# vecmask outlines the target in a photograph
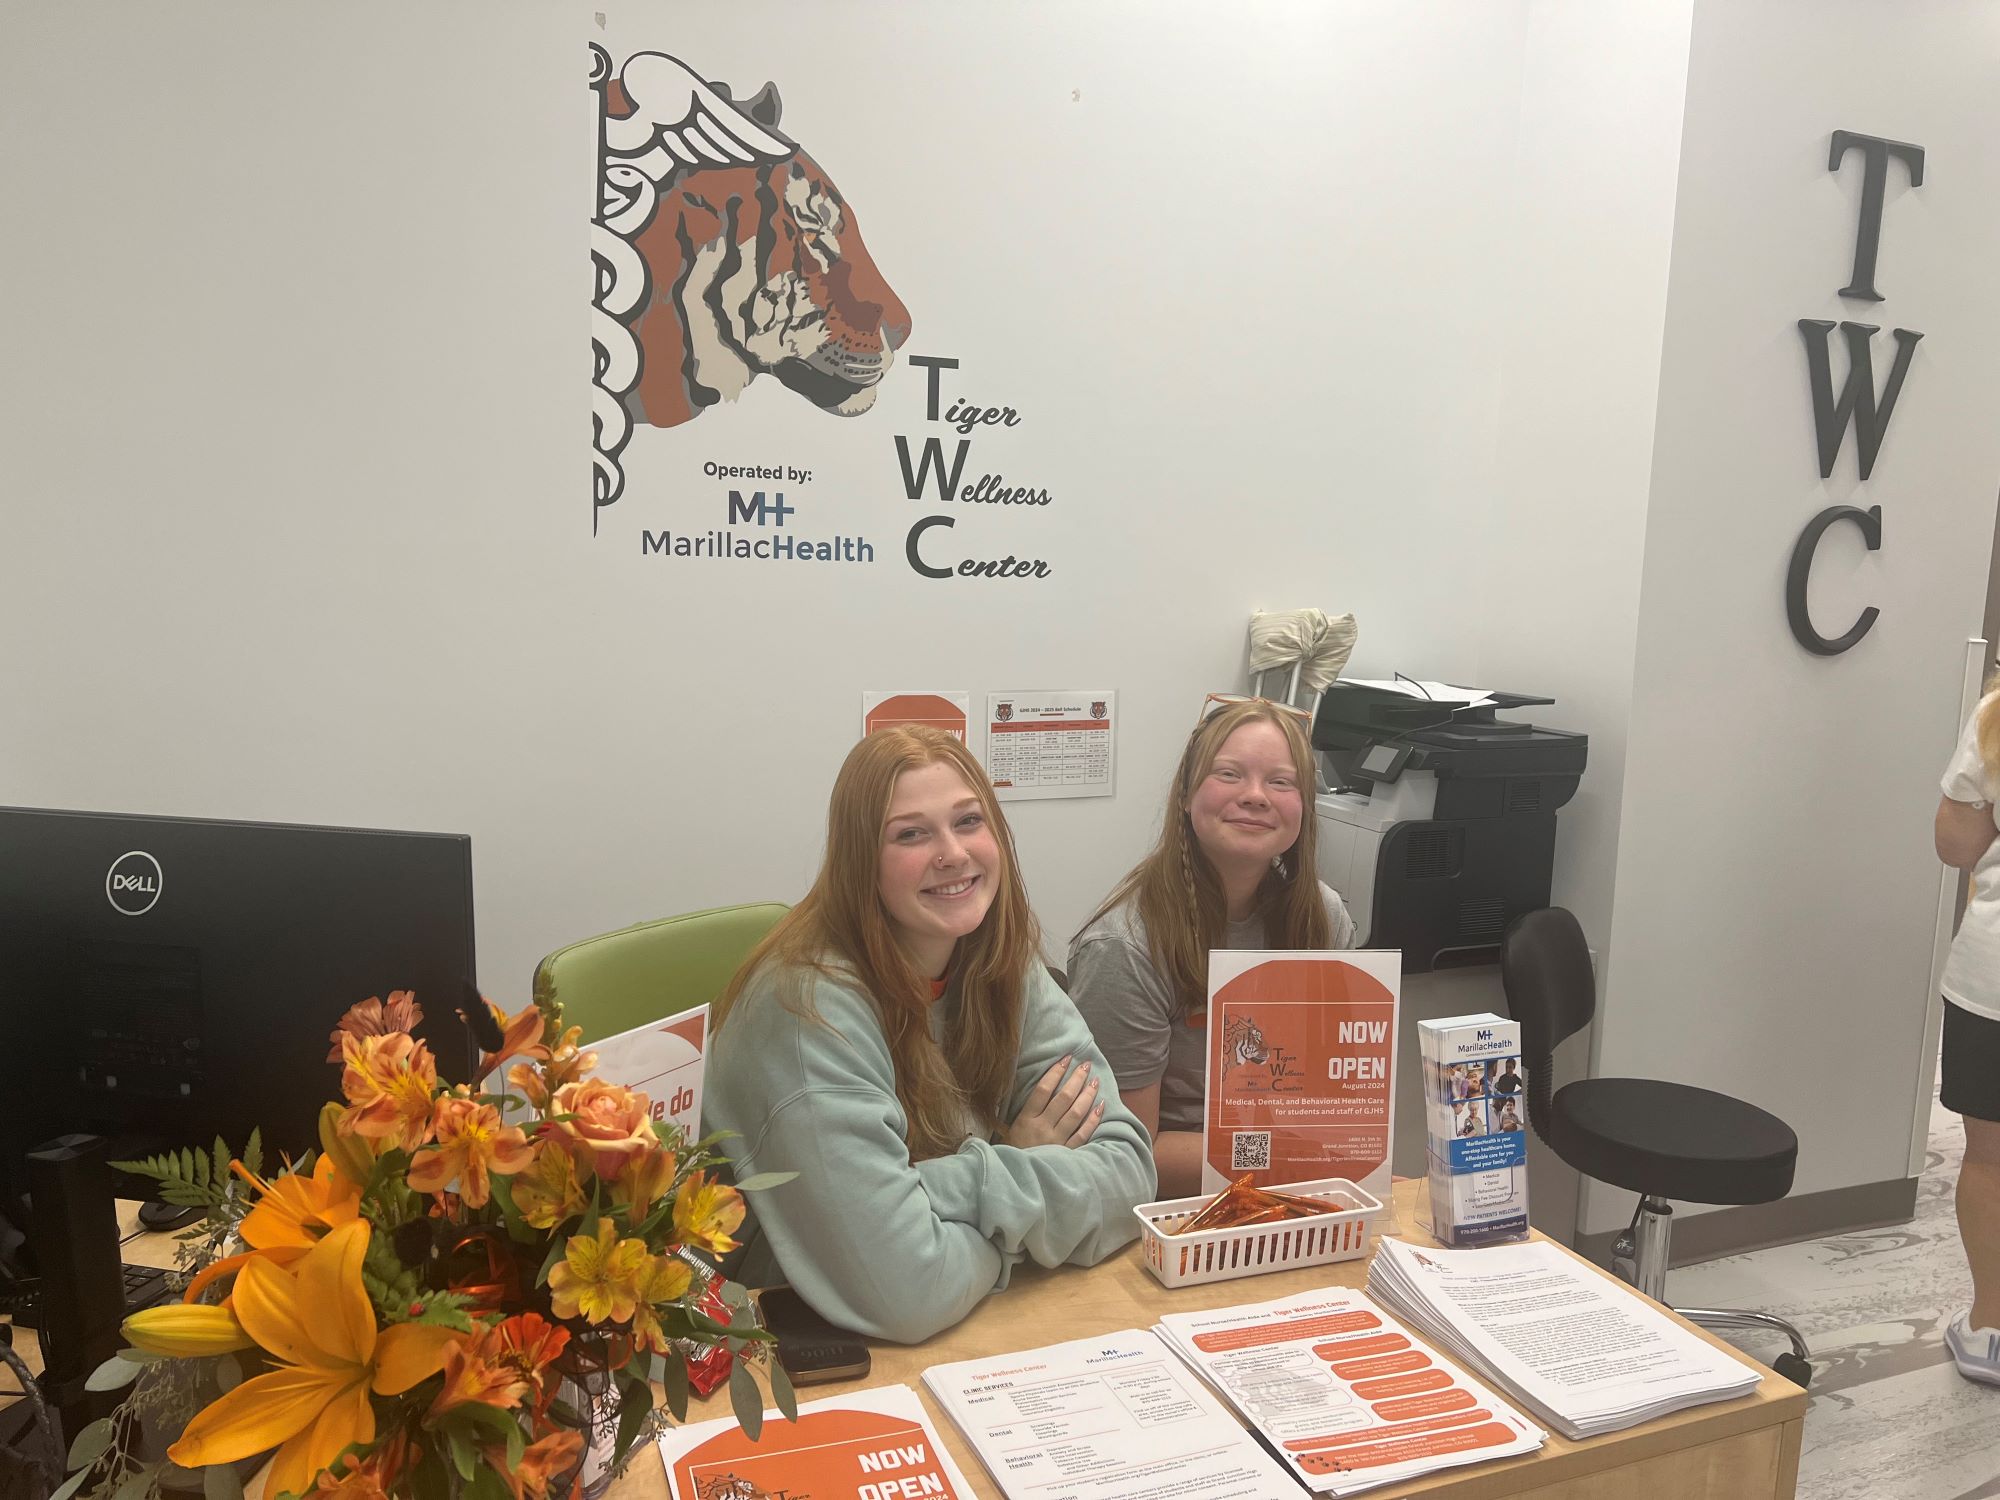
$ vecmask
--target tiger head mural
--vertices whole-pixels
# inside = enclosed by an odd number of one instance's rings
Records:
[[[592,227],[596,505],[612,504],[624,486],[619,457],[634,425],[678,426],[768,374],[821,410],[848,417],[867,411],[910,330],[910,315],[875,266],[853,212],[826,171],[778,129],[781,105],[773,85],[739,104],[726,85],[706,81],[680,61],[661,53],[634,53],[614,78],[608,53],[592,47],[592,87],[599,92],[598,202]]]

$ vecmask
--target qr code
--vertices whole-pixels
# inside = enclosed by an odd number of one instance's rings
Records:
[[[1265,1170],[1271,1166],[1271,1136],[1269,1131],[1232,1132],[1231,1170],[1237,1171]]]

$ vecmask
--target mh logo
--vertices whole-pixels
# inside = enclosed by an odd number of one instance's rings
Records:
[[[144,851],[130,851],[115,860],[106,875],[106,895],[115,910],[126,916],[142,916],[158,902],[163,886],[162,870],[155,857]]]
[[[1476,1033],[1476,1039],[1479,1041],[1487,1041],[1492,1039],[1493,1033],[1490,1028],[1481,1028]]]
[[[783,528],[788,517],[797,510],[786,503],[782,492],[774,492],[775,498],[767,502],[764,491],[755,491],[747,502],[739,490],[730,489],[728,503],[729,524],[752,521],[760,525],[774,524]]]

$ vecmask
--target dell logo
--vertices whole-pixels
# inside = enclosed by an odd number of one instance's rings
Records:
[[[142,916],[157,903],[162,890],[163,878],[159,862],[146,851],[131,851],[119,857],[108,870],[106,881],[106,895],[115,909],[126,916]]]

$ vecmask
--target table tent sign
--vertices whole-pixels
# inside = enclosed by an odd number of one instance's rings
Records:
[[[689,1142],[699,1140],[703,1074],[710,1006],[702,1005],[603,1039],[584,1042],[584,1050],[597,1052],[598,1062],[592,1077],[648,1095],[652,1121],[680,1126]],[[496,1068],[496,1091],[507,1097],[522,1099],[514,1087],[497,1083],[517,1059],[509,1058]]]
[[[1390,1199],[1391,1117],[1396,1071],[1396,1027],[1402,959],[1398,951],[1285,952],[1217,950],[1210,954],[1203,1189],[1214,1192],[1248,1172],[1259,1186],[1340,1177],[1348,1178],[1385,1203]]]

